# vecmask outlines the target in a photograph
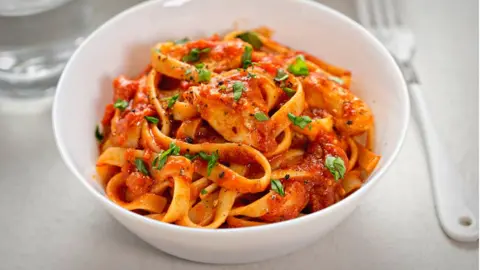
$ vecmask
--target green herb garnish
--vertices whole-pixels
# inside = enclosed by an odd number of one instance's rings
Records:
[[[179,94],[174,94],[176,95],[166,98],[162,99],[168,102],[168,108],[172,108],[175,103],[178,99],[179,98]]]
[[[247,77],[248,79],[252,78],[256,78],[257,76],[258,75],[248,72]]]
[[[144,118],[149,122],[155,124],[157,124],[159,121],[160,120],[156,117],[150,116],[145,116]]]
[[[291,122],[295,125],[303,129],[306,125],[312,122],[312,119],[308,116],[295,116],[294,114],[290,113],[288,113],[288,117]]]
[[[122,111],[123,111],[128,107],[129,103],[128,101],[121,99],[117,99],[117,101],[113,104],[114,108],[117,108],[121,110]]]
[[[271,179],[271,190],[275,191],[277,193],[284,198],[285,194],[284,188],[280,180],[275,179]]]
[[[199,64],[195,64],[195,67],[198,69],[200,69],[204,67],[206,65],[203,63],[197,63]]]
[[[209,82],[211,78],[211,72],[209,70],[203,69],[199,69],[198,72],[198,82]]]
[[[280,82],[287,79],[289,75],[285,71],[285,70],[278,68],[280,69],[277,69],[276,77],[274,79],[275,81]]]
[[[164,151],[155,157],[152,163],[152,167],[153,167],[158,170],[162,169],[166,163],[168,156],[173,155],[178,155],[180,151],[180,148],[173,142],[171,142],[168,149]]]
[[[244,69],[245,69],[252,65],[252,59],[251,61],[252,55],[252,47],[248,46],[245,46],[244,52],[241,58],[242,65]]]
[[[95,136],[97,140],[97,141],[101,142],[103,140],[104,136],[100,131],[99,125],[97,125],[95,131]]]
[[[217,151],[212,153],[209,155],[204,152],[203,151],[199,152],[199,155],[203,160],[208,161],[207,169],[207,173],[208,177],[210,175],[212,170],[216,165],[218,161],[219,157],[218,150]]]
[[[209,48],[200,49],[196,48],[194,48],[190,50],[190,51],[187,55],[183,56],[182,61],[187,62],[195,62],[199,60],[201,55],[201,54],[210,52],[211,49]]]
[[[283,87],[282,90],[288,95],[286,96],[292,97],[296,92],[296,91],[292,89],[287,87]]]
[[[186,153],[184,156],[188,159],[192,161],[198,157],[198,154],[193,155],[195,154]]]
[[[135,161],[136,169],[137,167],[138,171],[147,176],[149,175],[149,173],[146,165],[142,158],[136,158]]]
[[[233,96],[235,101],[238,101],[242,95],[242,93],[245,89],[244,83],[237,81],[233,84]]]
[[[269,120],[269,117],[265,114],[262,112],[258,112],[254,114],[254,117],[259,121],[265,121]]]
[[[309,73],[308,67],[305,61],[305,59],[303,55],[298,55],[295,60],[295,62],[290,65],[289,64],[288,71],[294,74],[295,75],[308,75]]]
[[[339,179],[343,178],[346,171],[346,168],[343,159],[339,157],[335,157],[328,154],[325,161],[325,165],[330,172],[334,177],[335,181],[339,182],[338,181]]]
[[[250,44],[251,44],[254,49],[259,49],[263,44],[262,42],[256,33],[248,31],[237,35],[237,38],[239,38],[244,41]]]
[[[200,193],[203,195],[205,195],[209,192],[205,189],[202,189]]]

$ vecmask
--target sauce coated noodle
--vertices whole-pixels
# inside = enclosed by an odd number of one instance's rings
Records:
[[[380,157],[372,151],[374,118],[367,104],[350,91],[351,72],[329,64],[305,52],[297,51],[272,40],[270,29],[260,28],[249,31],[234,31],[222,37],[216,35],[203,39],[159,43],[151,50],[151,64],[136,78],[117,77],[113,82],[114,96],[112,103],[106,106],[101,129],[96,132],[100,153],[97,163],[97,171],[109,199],[126,209],[153,219],[183,226],[202,228],[221,228],[255,226],[291,219],[323,209],[341,200],[359,188],[378,163]],[[357,137],[365,134],[367,145],[361,144]]]

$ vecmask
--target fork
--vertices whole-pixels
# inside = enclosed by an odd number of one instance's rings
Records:
[[[427,153],[433,191],[433,197],[438,219],[443,231],[451,238],[458,241],[467,242],[476,241],[478,237],[478,224],[475,217],[467,207],[458,183],[462,183],[461,175],[446,152],[445,145],[440,140],[432,123],[430,115],[420,91],[419,81],[412,64],[415,48],[415,42],[413,33],[404,23],[404,17],[399,4],[399,0],[356,0],[358,19],[363,26],[385,45],[399,66],[407,83],[411,101],[416,112],[416,119],[423,138],[425,149]]]

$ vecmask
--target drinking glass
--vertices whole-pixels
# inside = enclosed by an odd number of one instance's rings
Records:
[[[49,108],[55,91],[55,87],[66,63],[77,47],[92,30],[115,14],[141,1],[139,0],[0,0],[0,112],[38,112]]]

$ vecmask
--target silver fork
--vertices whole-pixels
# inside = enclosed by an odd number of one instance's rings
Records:
[[[404,23],[402,11],[398,0],[357,0],[357,10],[360,23],[380,40],[390,52],[399,66],[408,85],[411,100],[416,112],[416,119],[421,131],[428,158],[436,212],[443,231],[454,240],[468,242],[478,240],[478,224],[475,217],[467,207],[458,184],[462,182],[461,176],[446,151],[445,144],[441,143],[432,123],[430,115],[420,91],[419,81],[412,65],[412,60],[415,50],[414,36]]]

